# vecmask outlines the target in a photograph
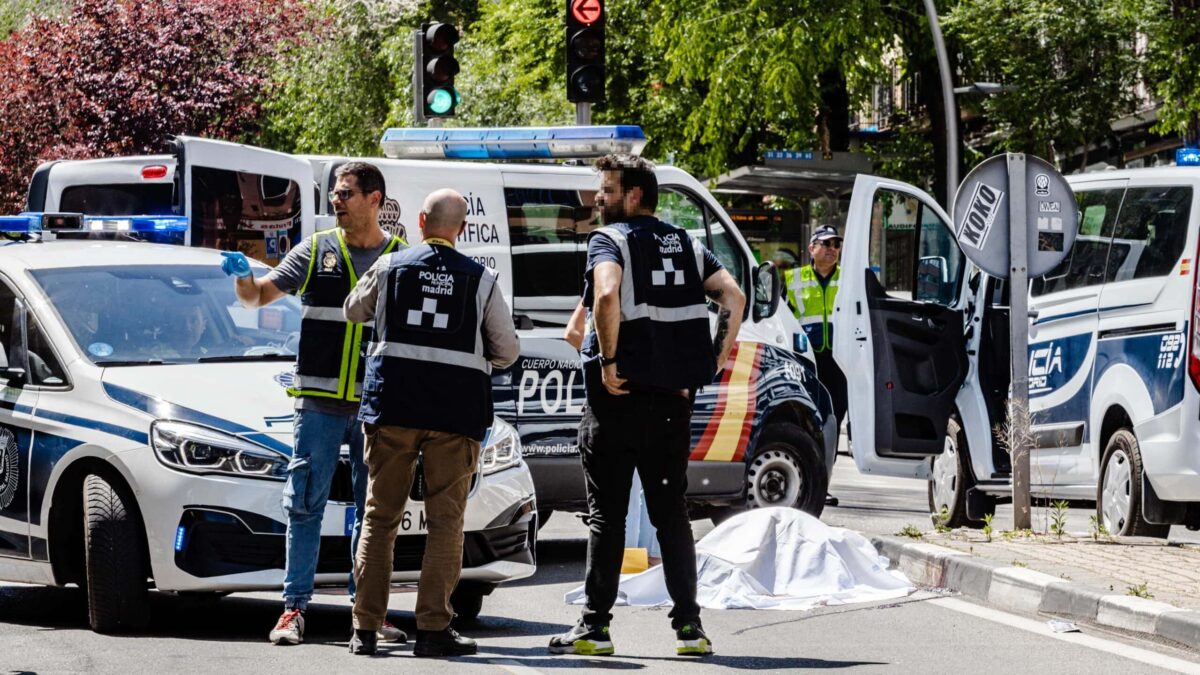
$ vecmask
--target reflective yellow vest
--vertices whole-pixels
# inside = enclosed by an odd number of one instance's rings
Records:
[[[810,264],[797,269],[786,270],[784,274],[788,300],[807,335],[814,352],[822,352],[832,348],[832,336],[833,328],[830,323],[840,275],[840,265],[836,267],[826,286],[822,287],[817,278],[814,267]]]

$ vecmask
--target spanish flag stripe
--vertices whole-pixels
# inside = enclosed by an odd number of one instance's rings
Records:
[[[719,385],[718,395],[706,427],[690,456],[690,460],[697,461],[704,460],[719,427],[720,421],[725,409],[729,388],[728,386],[733,370],[728,364],[735,361],[741,343],[736,343],[727,362],[727,366],[722,374],[722,379]]]
[[[747,436],[752,403],[753,376],[759,360],[759,344],[743,344],[739,343],[737,352],[731,358],[733,364],[723,381],[713,419],[693,456],[699,455],[705,461],[733,461],[738,454],[742,444]]]
[[[746,449],[752,429],[756,408],[756,384],[759,378],[762,349],[755,349],[755,357],[748,384],[746,413],[742,425],[741,435],[735,447],[733,461],[740,461],[744,458]]]

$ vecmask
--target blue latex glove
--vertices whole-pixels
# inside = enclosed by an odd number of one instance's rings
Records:
[[[251,276],[251,270],[249,261],[243,253],[239,252],[222,251],[222,255],[224,258],[221,263],[221,269],[226,275],[244,278]]]

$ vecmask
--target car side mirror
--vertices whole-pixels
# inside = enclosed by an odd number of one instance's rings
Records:
[[[775,314],[781,297],[782,285],[777,268],[771,262],[764,262],[756,268],[754,277],[753,308],[752,315],[755,322],[761,321]]]

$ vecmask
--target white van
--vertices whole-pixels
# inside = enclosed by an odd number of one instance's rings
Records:
[[[1200,347],[1196,331],[1200,168],[1178,167],[1068,176],[1076,195],[1082,226],[1068,259],[1029,286],[1029,403],[1032,427],[1031,490],[1035,497],[1095,501],[1098,518],[1112,534],[1165,537],[1171,523],[1200,528]],[[949,525],[978,525],[999,499],[1011,497],[1011,462],[995,428],[1004,421],[1010,381],[1006,284],[979,272],[958,249],[947,214],[926,194],[908,184],[859,175],[852,197],[843,252],[843,275],[836,306],[835,358],[847,369],[855,461],[863,472],[928,479],[931,514],[949,513]],[[849,368],[867,360],[875,368]]]
[[[417,216],[426,195],[439,188],[456,188],[469,201],[468,226],[457,243],[463,252],[498,272],[500,285],[513,308],[522,343],[522,355],[512,367],[492,373],[497,415],[516,426],[536,487],[540,523],[554,510],[586,511],[586,491],[577,448],[577,431],[585,396],[578,354],[562,338],[564,326],[580,297],[588,233],[598,225],[594,199],[600,180],[590,165],[554,163],[553,159],[591,157],[615,151],[639,152],[646,139],[637,126],[498,129],[391,129],[381,141],[388,158],[363,158],[382,169],[388,195],[380,216],[383,227],[418,243]],[[688,493],[694,514],[720,518],[737,508],[790,505],[820,515],[836,450],[837,436],[829,395],[816,380],[812,365],[796,352],[801,327],[780,300],[780,281],[770,263],[759,264],[723,209],[703,185],[682,169],[659,166],[659,216],[699,236],[733,274],[750,300],[737,347],[720,383],[704,388],[696,399]],[[29,211],[79,211],[109,214],[119,208],[143,211],[162,208],[189,216],[190,229],[173,243],[243,251],[272,265],[301,237],[335,224],[327,196],[338,167],[355,158],[290,155],[217,141],[180,137],[174,155],[52,162],[40,166],[31,180]]]

